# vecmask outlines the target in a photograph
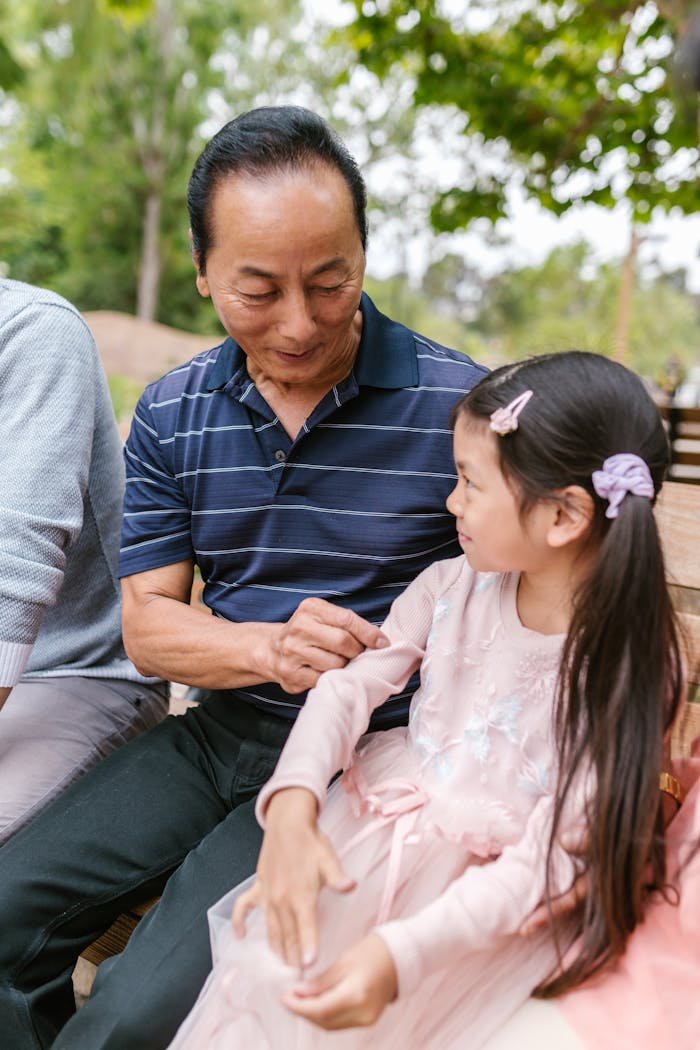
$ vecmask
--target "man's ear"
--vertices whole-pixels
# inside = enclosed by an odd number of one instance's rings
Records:
[[[191,251],[193,263],[197,274],[196,279],[196,286],[201,297],[210,297],[210,292],[206,276],[200,270],[200,258],[199,253],[194,249],[193,242],[192,228],[188,228],[188,235],[191,245]]]
[[[577,485],[573,485],[557,492],[559,499],[555,505],[555,512],[547,534],[547,541],[551,547],[561,547],[584,538],[594,514],[594,504],[592,496],[582,487]]]
[[[210,291],[206,275],[197,270],[196,283],[197,290],[202,297],[210,297]]]

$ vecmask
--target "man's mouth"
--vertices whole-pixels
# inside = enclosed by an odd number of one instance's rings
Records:
[[[280,350],[276,350],[277,356],[288,362],[302,362],[308,359],[313,354],[317,347],[312,347],[304,351],[298,352],[287,352]]]

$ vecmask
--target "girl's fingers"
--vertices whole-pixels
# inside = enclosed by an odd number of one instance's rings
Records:
[[[551,901],[551,913],[554,918],[562,917],[574,911],[586,897],[588,888],[588,878],[586,874],[577,879],[569,890]],[[518,931],[520,935],[527,936],[534,932],[547,926],[549,919],[549,913],[546,904],[542,904],[523,922]]]
[[[345,1027],[353,1023],[355,1019],[355,1013],[348,999],[347,991],[342,983],[313,995],[305,988],[305,994],[297,994],[300,990],[295,989],[282,997],[283,1004],[294,1013],[326,1029],[333,1029]]]
[[[325,859],[321,869],[323,881],[328,887],[338,892],[346,893],[352,890],[356,887],[356,881],[345,873],[334,851],[330,848],[328,856]]]
[[[301,954],[299,940],[299,934],[296,915],[294,911],[288,908],[279,908],[277,914],[282,944],[282,957],[287,964],[299,969],[301,968]]]
[[[315,899],[308,901],[306,906],[299,908],[297,914],[298,933],[302,967],[310,967],[315,961],[317,956],[318,940]]]
[[[269,908],[266,909],[266,922],[268,943],[272,951],[281,958],[285,958],[284,953],[284,941],[278,918],[276,912]]]
[[[316,997],[337,986],[342,977],[336,972],[335,963],[321,974],[313,978],[302,981],[297,984],[291,989],[289,995],[303,999]]]
[[[260,897],[259,884],[256,882],[253,886],[239,897],[234,906],[231,919],[234,931],[239,938],[245,937],[245,927],[248,915],[254,908],[258,906]]]

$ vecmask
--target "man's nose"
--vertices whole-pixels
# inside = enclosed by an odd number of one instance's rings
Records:
[[[309,299],[303,292],[287,294],[284,299],[277,327],[280,335],[297,343],[304,344],[312,338],[316,330],[316,321],[313,315],[312,305]]]

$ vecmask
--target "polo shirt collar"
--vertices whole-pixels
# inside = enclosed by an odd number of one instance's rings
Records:
[[[380,313],[369,297],[363,291],[360,304],[363,320],[361,340],[354,366],[354,372],[359,386],[370,386],[388,389],[396,389],[418,385],[417,353],[413,334],[409,329]],[[244,363],[245,356],[240,346],[229,337],[222,345],[207,384],[207,390],[212,391],[224,387],[234,376]]]

